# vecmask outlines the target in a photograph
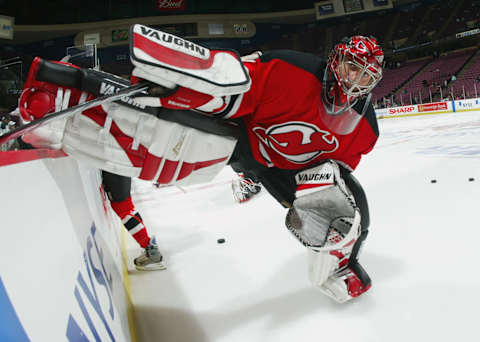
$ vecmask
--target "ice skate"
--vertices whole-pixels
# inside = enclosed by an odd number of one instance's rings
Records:
[[[255,182],[249,178],[245,178],[240,174],[239,178],[232,181],[232,189],[234,197],[237,202],[242,203],[247,201],[260,192],[262,188],[260,183]]]
[[[158,248],[155,237],[152,237],[150,243],[144,250],[142,254],[138,257],[134,259],[134,263],[137,270],[147,271],[154,270],[160,270],[167,269],[163,262],[163,257]]]

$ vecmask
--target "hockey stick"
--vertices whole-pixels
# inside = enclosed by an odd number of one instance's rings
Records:
[[[0,137],[0,145],[10,140],[15,139],[30,131],[35,129],[46,123],[56,119],[71,116],[97,106],[107,103],[119,100],[126,97],[148,90],[152,85],[151,83],[139,83],[120,90],[113,94],[107,95],[93,99],[93,100],[47,115],[15,129],[1,136]]]

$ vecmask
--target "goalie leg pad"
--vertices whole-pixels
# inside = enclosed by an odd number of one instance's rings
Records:
[[[98,111],[85,113],[77,119],[75,126],[72,120],[68,121],[62,143],[62,147],[67,154],[96,167],[109,172],[129,177],[137,177],[141,179],[153,181],[160,184],[172,184],[187,185],[210,181],[226,164],[236,144],[236,138],[208,133],[176,123],[159,119],[155,117],[121,105],[112,103],[104,106],[108,111],[108,116],[103,112]],[[107,125],[110,118],[111,124]]]
[[[313,286],[317,287],[321,287],[334,272],[335,270],[339,268],[339,261],[338,257],[332,254],[328,251],[316,251],[308,248],[308,271],[309,279]]]
[[[286,226],[299,241],[308,248],[308,269],[310,282],[325,294],[341,303],[358,296],[370,288],[370,279],[357,262],[356,257],[358,246],[357,241],[361,236],[361,214],[350,191],[342,179],[338,165],[331,160],[321,165],[301,172],[296,175],[297,189],[297,197],[287,215]],[[353,250],[357,251],[352,255]]]
[[[156,181],[162,184],[182,183],[183,185],[209,181],[225,166],[236,144],[236,138],[229,136],[233,131],[233,127],[222,127],[217,135],[217,126],[213,127],[202,125],[200,129],[189,127],[189,122],[200,123],[193,116],[189,117],[185,125],[160,119],[143,112],[144,108],[121,101],[120,104],[112,103],[92,108],[74,116],[56,120],[37,128],[24,136],[26,141],[37,147],[62,149],[69,155],[100,169],[124,176]],[[23,117],[27,121],[42,117],[48,113],[61,110],[92,99],[98,94],[113,93],[119,88],[126,86],[129,82],[104,73],[81,70],[74,65],[47,62],[37,58],[32,64],[19,107]],[[60,74],[52,74],[47,71],[54,71]],[[82,90],[76,89],[80,85]],[[183,120],[187,119],[184,114]]]

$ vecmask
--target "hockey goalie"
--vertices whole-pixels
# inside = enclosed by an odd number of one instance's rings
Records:
[[[286,227],[309,252],[309,276],[314,286],[338,302],[345,302],[366,292],[371,286],[370,278],[358,261],[360,248],[368,233],[369,217],[367,200],[361,185],[352,174],[363,156],[373,149],[379,134],[375,115],[370,99],[372,90],[382,78],[383,52],[374,37],[355,36],[344,40],[334,47],[327,62],[314,55],[288,50],[257,52],[242,58],[233,50],[212,50],[176,36],[142,25],[135,25],[131,28],[130,47],[133,70],[130,82],[102,72],[81,69],[72,65],[35,59],[20,101],[20,110],[24,120],[29,121],[92,99],[107,92],[141,82],[152,83],[149,90],[120,101],[104,104],[63,120],[55,120],[26,135],[24,139],[35,145],[64,150],[70,156],[106,171],[126,177],[136,177],[160,184],[198,183],[210,180],[228,163],[236,172],[252,175],[281,205],[287,208]]]

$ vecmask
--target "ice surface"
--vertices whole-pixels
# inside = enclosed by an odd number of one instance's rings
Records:
[[[284,226],[285,209],[264,191],[249,202],[238,204],[234,202],[229,182],[235,176],[228,167],[210,185],[181,189],[175,187],[156,189],[149,183],[136,181],[134,198],[150,231],[156,235],[168,267],[166,271],[140,272],[129,266],[130,279],[139,335],[142,342],[158,341],[167,342],[214,342],[351,341],[472,341],[478,339],[478,308],[480,304],[479,244],[480,176],[480,112],[460,113],[379,120],[381,136],[375,149],[364,158],[355,172],[368,196],[371,220],[370,233],[360,258],[361,263],[372,278],[373,288],[361,297],[345,304],[337,304],[310,286],[307,275],[306,251],[290,234]],[[130,261],[141,252],[132,239],[128,238],[127,249]],[[218,238],[224,238],[226,242],[218,245]]]

